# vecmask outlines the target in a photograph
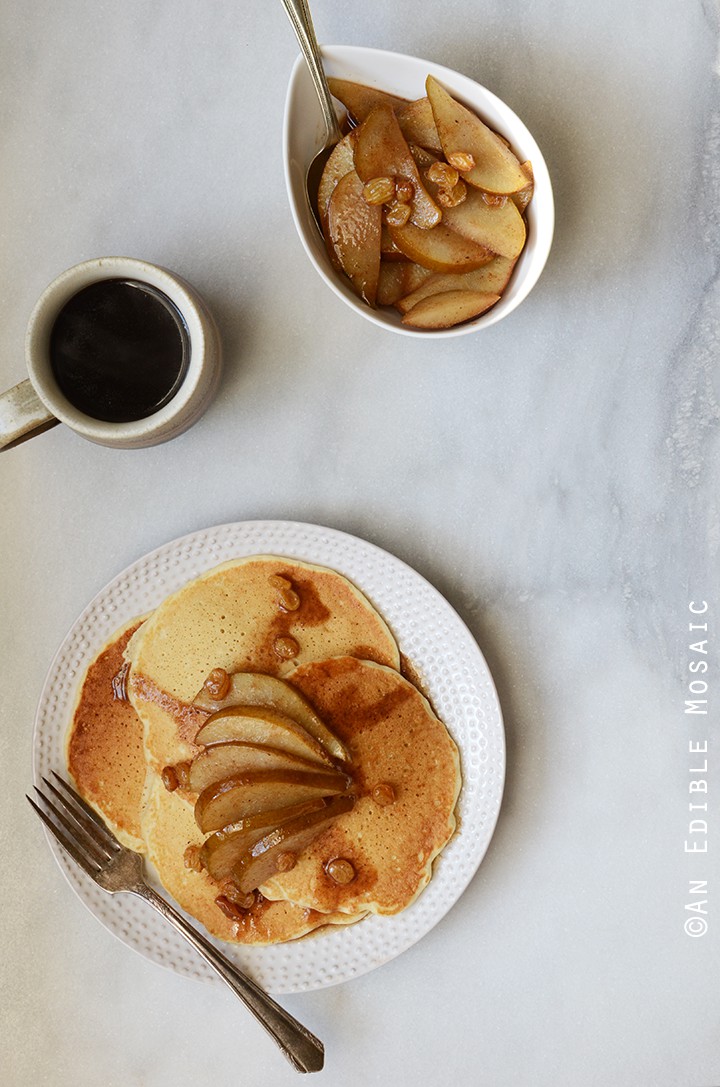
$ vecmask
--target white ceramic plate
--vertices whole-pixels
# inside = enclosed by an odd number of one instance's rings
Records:
[[[460,748],[464,781],[459,801],[459,830],[436,862],[432,881],[411,907],[394,917],[371,916],[352,926],[326,929],[292,943],[264,948],[246,948],[217,943],[227,955],[272,993],[300,992],[328,986],[361,975],[399,955],[432,929],[462,894],[487,850],[500,809],[505,769],[504,731],[498,699],[487,665],[469,630],[443,597],[415,571],[385,551],[349,535],[323,527],[284,521],[261,521],[222,525],[178,539],[141,558],[110,582],[84,610],[62,644],[49,671],[36,716],[34,742],[34,780],[64,767],[64,741],[79,684],[96,653],[121,625],[157,606],[166,596],[197,575],[228,559],[262,553],[274,553],[330,567],[349,577],[380,610],[394,632],[401,649],[416,668],[439,716],[444,720]],[[121,941],[151,960],[189,976],[206,979],[215,977],[186,943],[146,904],[128,895],[109,896],[77,869],[48,835],[48,841],[63,872],[87,908]]]

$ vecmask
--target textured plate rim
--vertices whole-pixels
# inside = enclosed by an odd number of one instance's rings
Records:
[[[486,853],[499,816],[505,777],[505,740],[500,702],[487,664],[469,628],[438,590],[404,561],[372,543],[336,529],[289,520],[262,520],[227,523],[189,533],[146,553],[109,581],[94,597],[72,625],[50,665],[37,708],[33,739],[33,774],[36,785],[51,770],[64,768],[64,741],[79,682],[94,655],[120,626],[155,607],[165,596],[201,572],[231,558],[263,553],[274,553],[330,567],[347,576],[376,605],[392,629],[403,652],[418,670],[426,692],[459,746],[463,771],[463,786],[458,804],[459,830],[436,861],[431,882],[411,907],[394,917],[370,916],[356,925],[330,928],[289,943],[265,948],[239,947],[214,941],[225,954],[267,990],[277,994],[310,991],[361,976],[408,950],[440,921],[464,892]],[[110,897],[79,871],[45,832],[51,851],[74,892],[106,929],[143,957],[184,975],[205,980],[216,977],[175,931],[141,901],[128,896]],[[440,669],[450,663],[457,669],[451,696],[440,681]],[[439,638],[448,653],[439,663],[434,647]]]

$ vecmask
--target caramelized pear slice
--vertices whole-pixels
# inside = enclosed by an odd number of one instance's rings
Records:
[[[262,812],[242,820],[210,835],[205,841],[200,851],[200,862],[214,880],[220,881],[228,877],[240,858],[257,841],[266,834],[293,818],[324,810],[327,806],[324,797],[306,802]]]
[[[315,738],[332,758],[337,758],[343,761],[350,761],[349,753],[340,740],[321,720],[304,697],[286,681],[263,673],[238,672],[232,675],[230,689],[225,697],[214,701],[204,687],[193,702],[197,707],[213,712],[233,706],[259,706],[266,707],[293,719]]]
[[[381,247],[382,210],[379,205],[371,205],[363,198],[363,184],[354,169],[337,183],[329,201],[326,220],[326,240],[331,257],[349,279],[355,292],[371,307],[375,307],[380,267]]]
[[[190,792],[199,793],[214,782],[228,778],[259,770],[285,770],[316,771],[320,768],[318,762],[270,746],[240,741],[229,741],[213,744],[195,756],[190,766],[188,781]]]
[[[425,97],[408,103],[395,111],[402,132],[409,144],[414,145],[442,154],[443,149],[437,130],[429,98]]]
[[[428,270],[414,263],[405,261],[382,261],[378,289],[378,305],[394,305],[421,285],[424,280],[432,275]]]
[[[356,121],[361,124],[377,105],[386,105],[393,109],[409,105],[408,100],[373,87],[333,77],[328,77],[328,84],[332,95],[340,101]]]
[[[461,289],[501,295],[508,283],[515,262],[498,256],[488,264],[476,270],[458,275],[448,274],[431,274],[408,294],[395,303],[397,309],[402,313],[407,313],[412,307],[425,298],[440,293]]]
[[[387,226],[394,244],[412,261],[432,271],[443,273],[458,273],[475,269],[491,261],[495,254],[490,250],[458,234],[442,223],[429,230],[421,229],[409,222],[402,226]]]
[[[438,329],[451,327],[480,315],[499,300],[499,295],[472,291],[454,290],[431,296],[418,303],[406,313],[402,320],[408,326],[425,329]]]
[[[534,188],[534,173],[530,159],[521,164],[523,171],[528,179],[527,185],[516,193],[511,196],[520,213],[524,214],[532,199]]]
[[[406,257],[395,245],[390,236],[387,226],[383,224],[381,234],[381,259],[383,262],[394,261],[406,262]]]
[[[202,791],[195,804],[195,819],[201,831],[206,834],[221,829],[248,817],[269,810],[318,798],[341,794],[347,790],[350,780],[346,775],[340,773],[287,770],[260,770],[236,776],[212,784]]]
[[[324,810],[297,817],[284,823],[255,842],[237,861],[232,872],[232,879],[245,894],[255,889],[278,872],[278,858],[285,854],[297,856],[339,816],[351,810],[355,801],[355,796],[345,795],[328,801]]]
[[[513,200],[508,197],[501,206],[494,207],[489,205],[480,191],[468,187],[466,198],[454,207],[445,207],[443,223],[455,232],[500,256],[513,260],[517,259],[525,244],[526,238],[526,230],[524,221]],[[428,183],[432,191],[433,185]]]
[[[445,158],[457,153],[471,154],[476,164],[462,175],[465,181],[490,193],[507,194],[518,192],[527,186],[528,180],[517,158],[504,141],[474,114],[454,99],[433,76],[427,76],[426,87]]]
[[[401,128],[407,140],[441,153],[442,149],[437,132],[431,107],[427,97],[413,101],[393,95],[380,89],[329,76],[328,81],[331,92],[344,106],[358,124],[362,123],[376,107],[382,105],[389,106],[395,113]]]
[[[334,768],[333,760],[322,745],[292,718],[266,707],[244,706],[233,706],[212,715],[200,729],[195,739],[195,744],[206,746],[232,742],[241,742],[274,748],[314,762],[318,769]]]
[[[354,169],[354,146],[356,138],[356,129],[345,136],[336,144],[325,165],[318,188],[318,210],[323,228],[323,232],[327,233],[327,211],[331,196],[337,184],[343,177]]]
[[[415,161],[392,108],[386,105],[374,109],[359,128],[354,158],[356,171],[364,184],[378,177],[404,177],[413,185],[413,196],[410,202],[410,221],[418,227],[428,229],[440,222],[442,212],[425,188]]]
[[[407,262],[397,261],[381,262],[378,288],[377,301],[379,305],[394,305],[406,292],[404,286],[404,273]]]

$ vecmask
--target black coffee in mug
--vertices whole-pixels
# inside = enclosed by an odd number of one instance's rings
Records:
[[[170,298],[157,288],[138,280],[112,278],[95,282],[73,295],[57,314],[50,336],[50,363],[53,375],[62,394],[76,409],[97,420],[119,423],[129,422],[149,417],[170,402],[182,384],[189,362],[189,334],[181,313]]]

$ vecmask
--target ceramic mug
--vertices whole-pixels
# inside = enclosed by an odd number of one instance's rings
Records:
[[[65,271],[46,288],[33,310],[26,333],[25,350],[28,378],[0,396],[0,449],[60,421],[90,442],[118,448],[137,448],[162,443],[180,434],[193,424],[207,408],[217,388],[221,365],[221,346],[215,322],[198,294],[182,279],[162,268],[140,260],[122,257],[104,257],[83,262]],[[143,417],[120,422],[92,415],[92,401],[80,408],[70,400],[59,384],[57,362],[51,348],[59,316],[72,312],[75,298],[87,288],[120,280],[126,289],[136,288],[151,301],[147,304],[167,311],[167,321],[175,325],[182,352],[181,366],[174,384],[159,407]]]

